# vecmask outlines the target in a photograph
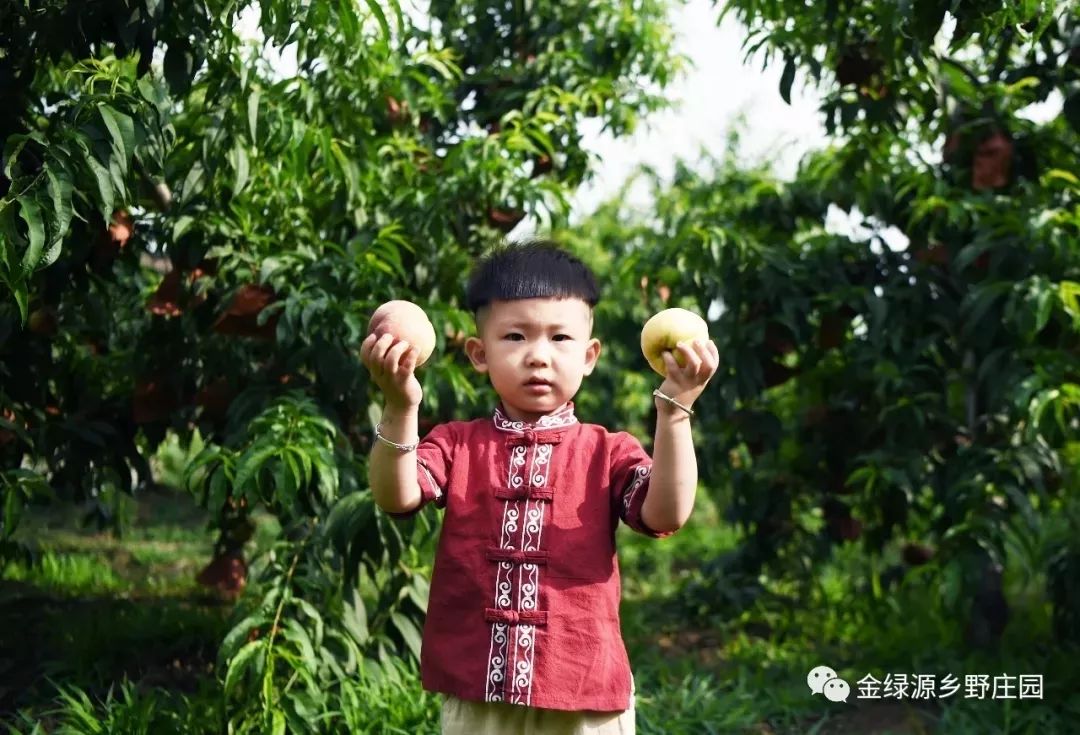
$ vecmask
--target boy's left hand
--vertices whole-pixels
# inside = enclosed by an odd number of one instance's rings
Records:
[[[666,351],[662,353],[667,375],[659,390],[689,408],[703,391],[706,385],[717,369],[719,364],[718,350],[713,340],[694,340],[689,342],[681,342],[676,345],[676,350],[680,353],[685,365],[681,367],[676,360],[672,351]],[[657,397],[657,405],[663,403],[678,412],[680,410]]]

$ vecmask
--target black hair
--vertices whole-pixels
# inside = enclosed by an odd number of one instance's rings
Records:
[[[519,243],[507,243],[496,248],[481,258],[472,271],[465,294],[466,307],[475,314],[494,300],[512,300],[532,298],[580,298],[593,308],[598,303],[600,294],[594,274],[582,261],[552,241],[544,240],[531,240]]]

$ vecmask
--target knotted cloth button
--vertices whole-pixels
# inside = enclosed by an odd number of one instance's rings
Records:
[[[536,438],[536,433],[531,429],[526,429],[524,432],[524,437],[527,442],[531,443],[535,442]]]
[[[547,611],[528,610],[524,611],[501,609],[485,608],[485,621],[493,623],[500,623],[510,625],[529,625],[546,626],[548,613]]]

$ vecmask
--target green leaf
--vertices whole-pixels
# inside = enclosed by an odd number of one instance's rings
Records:
[[[449,64],[437,55],[427,51],[421,51],[416,55],[415,59],[418,64],[422,64],[428,66],[433,69],[446,81],[452,81],[461,76],[460,70],[456,66]]]
[[[957,254],[954,260],[954,268],[958,271],[963,271],[983,254],[1000,243],[995,240],[977,240],[963,247]]]
[[[265,655],[267,643],[261,640],[247,642],[229,662],[224,687],[224,691],[227,697],[233,691],[247,670],[255,661],[255,657],[261,653]]]
[[[260,90],[256,87],[252,91],[247,100],[247,115],[249,131],[252,144],[256,144],[257,140],[257,125],[260,95]]]
[[[948,5],[938,0],[915,0],[912,24],[914,35],[928,45],[936,36],[943,22]]]
[[[166,80],[173,94],[178,97],[182,97],[190,88],[195,72],[195,57],[190,44],[187,40],[181,39],[171,42],[164,57],[163,68]]]
[[[318,661],[309,634],[297,620],[290,618],[285,622],[285,637],[298,646],[306,668],[310,671],[316,671],[318,667]]]
[[[244,145],[237,145],[233,150],[232,162],[236,175],[233,185],[233,191],[234,195],[241,193],[247,185],[250,169],[249,159]]]
[[[965,335],[972,335],[982,333],[991,333],[996,328],[996,324],[983,324],[983,318],[998,299],[1011,285],[1007,283],[994,283],[975,287],[965,296],[960,306],[961,330]]]
[[[219,648],[220,654],[225,661],[231,658],[237,651],[243,642],[247,640],[255,629],[268,624],[270,620],[260,615],[256,615],[242,620],[227,633]]]
[[[129,160],[134,153],[135,145],[134,122],[131,117],[104,104],[97,108],[112,139],[115,152],[115,156],[122,170],[126,174]]]
[[[179,240],[195,222],[194,216],[184,215],[177,219],[173,226],[172,233],[172,238],[175,242]]]
[[[796,64],[794,59],[789,57],[783,71],[781,76],[779,88],[781,96],[787,105],[791,105],[791,88],[794,80],[796,68]]]
[[[6,539],[10,537],[16,529],[23,510],[23,501],[20,493],[13,487],[6,487],[4,491],[4,502],[3,529],[2,537]]]
[[[382,9],[378,0],[365,0],[366,3],[372,14],[376,19],[382,31],[384,40],[388,43],[392,40],[391,31],[386,17]]]
[[[420,657],[421,647],[421,637],[418,630],[412,621],[399,612],[396,611],[391,614],[391,620],[394,626],[400,633],[408,649],[418,661]]]
[[[286,447],[283,452],[283,460],[282,464],[289,470],[291,479],[292,486],[296,489],[302,489],[306,484],[303,479],[300,467],[296,459],[297,456],[304,456],[304,452],[298,448]]]
[[[413,578],[408,587],[408,594],[415,604],[422,610],[426,611],[428,603],[430,591],[429,584],[426,578],[418,572],[413,574]]]
[[[339,477],[337,467],[329,451],[320,452],[321,457],[321,461],[316,461],[316,465],[318,486],[322,500],[326,503],[331,503],[336,496],[339,485]]]
[[[1071,318],[1073,322],[1074,329],[1080,331],[1080,283],[1072,281],[1064,280],[1059,283],[1058,290],[1058,295],[1066,312]]]
[[[228,495],[228,479],[223,468],[219,467],[212,472],[210,479],[207,503],[208,507],[216,512],[223,508],[225,502]]]
[[[24,325],[28,317],[28,303],[29,299],[28,286],[26,280],[20,280],[10,286],[14,298],[19,309],[21,319]]]
[[[12,179],[17,177],[14,171],[14,168],[18,160],[19,156],[29,139],[29,136],[23,135],[11,135],[6,142],[3,157],[4,164],[3,173],[7,178]]]
[[[111,179],[111,181],[118,198],[122,200],[126,197],[126,174],[123,170],[118,157],[114,155],[108,160],[108,169]]]
[[[1058,168],[1054,168],[1046,171],[1043,176],[1044,182],[1048,180],[1059,179],[1068,183],[1074,186],[1080,186],[1080,180],[1071,172]]]
[[[344,38],[350,45],[356,41],[359,30],[359,24],[354,10],[355,6],[353,0],[339,0],[338,9],[338,16]]]
[[[1042,330],[1047,324],[1051,316],[1055,302],[1055,293],[1053,289],[1044,287],[1039,289],[1037,296],[1037,307],[1035,331],[1036,334]]]
[[[320,646],[323,640],[325,627],[323,618],[315,607],[307,601],[302,599],[297,599],[297,602],[302,612],[312,620],[315,626],[314,645]]]
[[[337,141],[331,141],[330,146],[331,152],[345,176],[347,183],[350,196],[354,197],[361,193],[360,178],[359,170],[354,161],[350,160],[343,151]]]
[[[37,200],[24,196],[16,200],[20,206],[19,215],[26,222],[28,229],[28,247],[22,258],[22,264],[23,272],[28,275],[38,267],[45,243],[45,228],[41,216],[41,210]]]
[[[53,201],[54,226],[53,231],[53,239],[61,239],[66,235],[73,215],[73,210],[71,201],[72,197],[73,187],[70,177],[65,170],[58,174],[52,166],[46,169],[49,192]]]
[[[278,452],[280,448],[276,442],[276,438],[272,436],[265,436],[245,451],[238,461],[238,468],[233,487],[240,492],[246,492],[246,487],[257,474],[268,459]]]
[[[205,188],[205,171],[202,163],[196,162],[190,168],[185,178],[181,188],[182,194],[186,202],[190,202],[195,197]]]
[[[343,606],[342,625],[357,644],[362,646],[366,643],[369,637],[368,622],[366,609],[359,590],[354,587],[351,591],[351,601],[346,601]]]
[[[115,199],[116,193],[114,189],[110,172],[87,150],[86,157],[86,162],[93,175],[97,188],[99,211],[102,217],[106,222],[110,222],[115,206]]]

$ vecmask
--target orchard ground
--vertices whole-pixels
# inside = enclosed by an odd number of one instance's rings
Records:
[[[956,627],[928,605],[932,575],[914,575],[878,601],[862,597],[856,581],[868,575],[867,563],[854,547],[841,548],[823,572],[813,600],[786,599],[784,589],[768,581],[769,600],[737,614],[705,616],[694,613],[709,591],[701,586],[705,564],[738,545],[738,533],[724,523],[718,505],[703,491],[691,523],[672,538],[657,542],[620,529],[619,538],[624,591],[623,625],[638,688],[638,730],[643,733],[951,733],[1067,733],[1080,716],[1080,698],[1067,693],[1079,674],[1077,651],[1056,650],[1041,632],[1045,610],[1018,610],[998,654],[966,651]],[[3,650],[11,652],[0,675],[0,707],[12,732],[54,732],[66,725],[82,732],[151,732],[164,715],[183,732],[220,732],[224,722],[215,656],[227,628],[232,603],[205,592],[193,579],[209,558],[213,540],[206,516],[184,492],[164,488],[144,493],[127,509],[137,521],[121,539],[81,528],[74,509],[51,508],[30,513],[19,534],[35,551],[34,558],[7,565],[0,583]],[[855,680],[870,672],[880,680],[887,672],[942,675],[1043,673],[1043,698],[1002,700],[963,698],[963,691],[947,700],[868,700],[857,697]],[[370,711],[370,732],[438,732],[438,699],[422,691],[414,664],[405,664],[395,676],[363,681],[364,706]],[[806,672],[825,662],[851,681],[852,694],[846,705],[809,694]],[[250,551],[265,547],[278,531],[272,518],[261,517]]]

